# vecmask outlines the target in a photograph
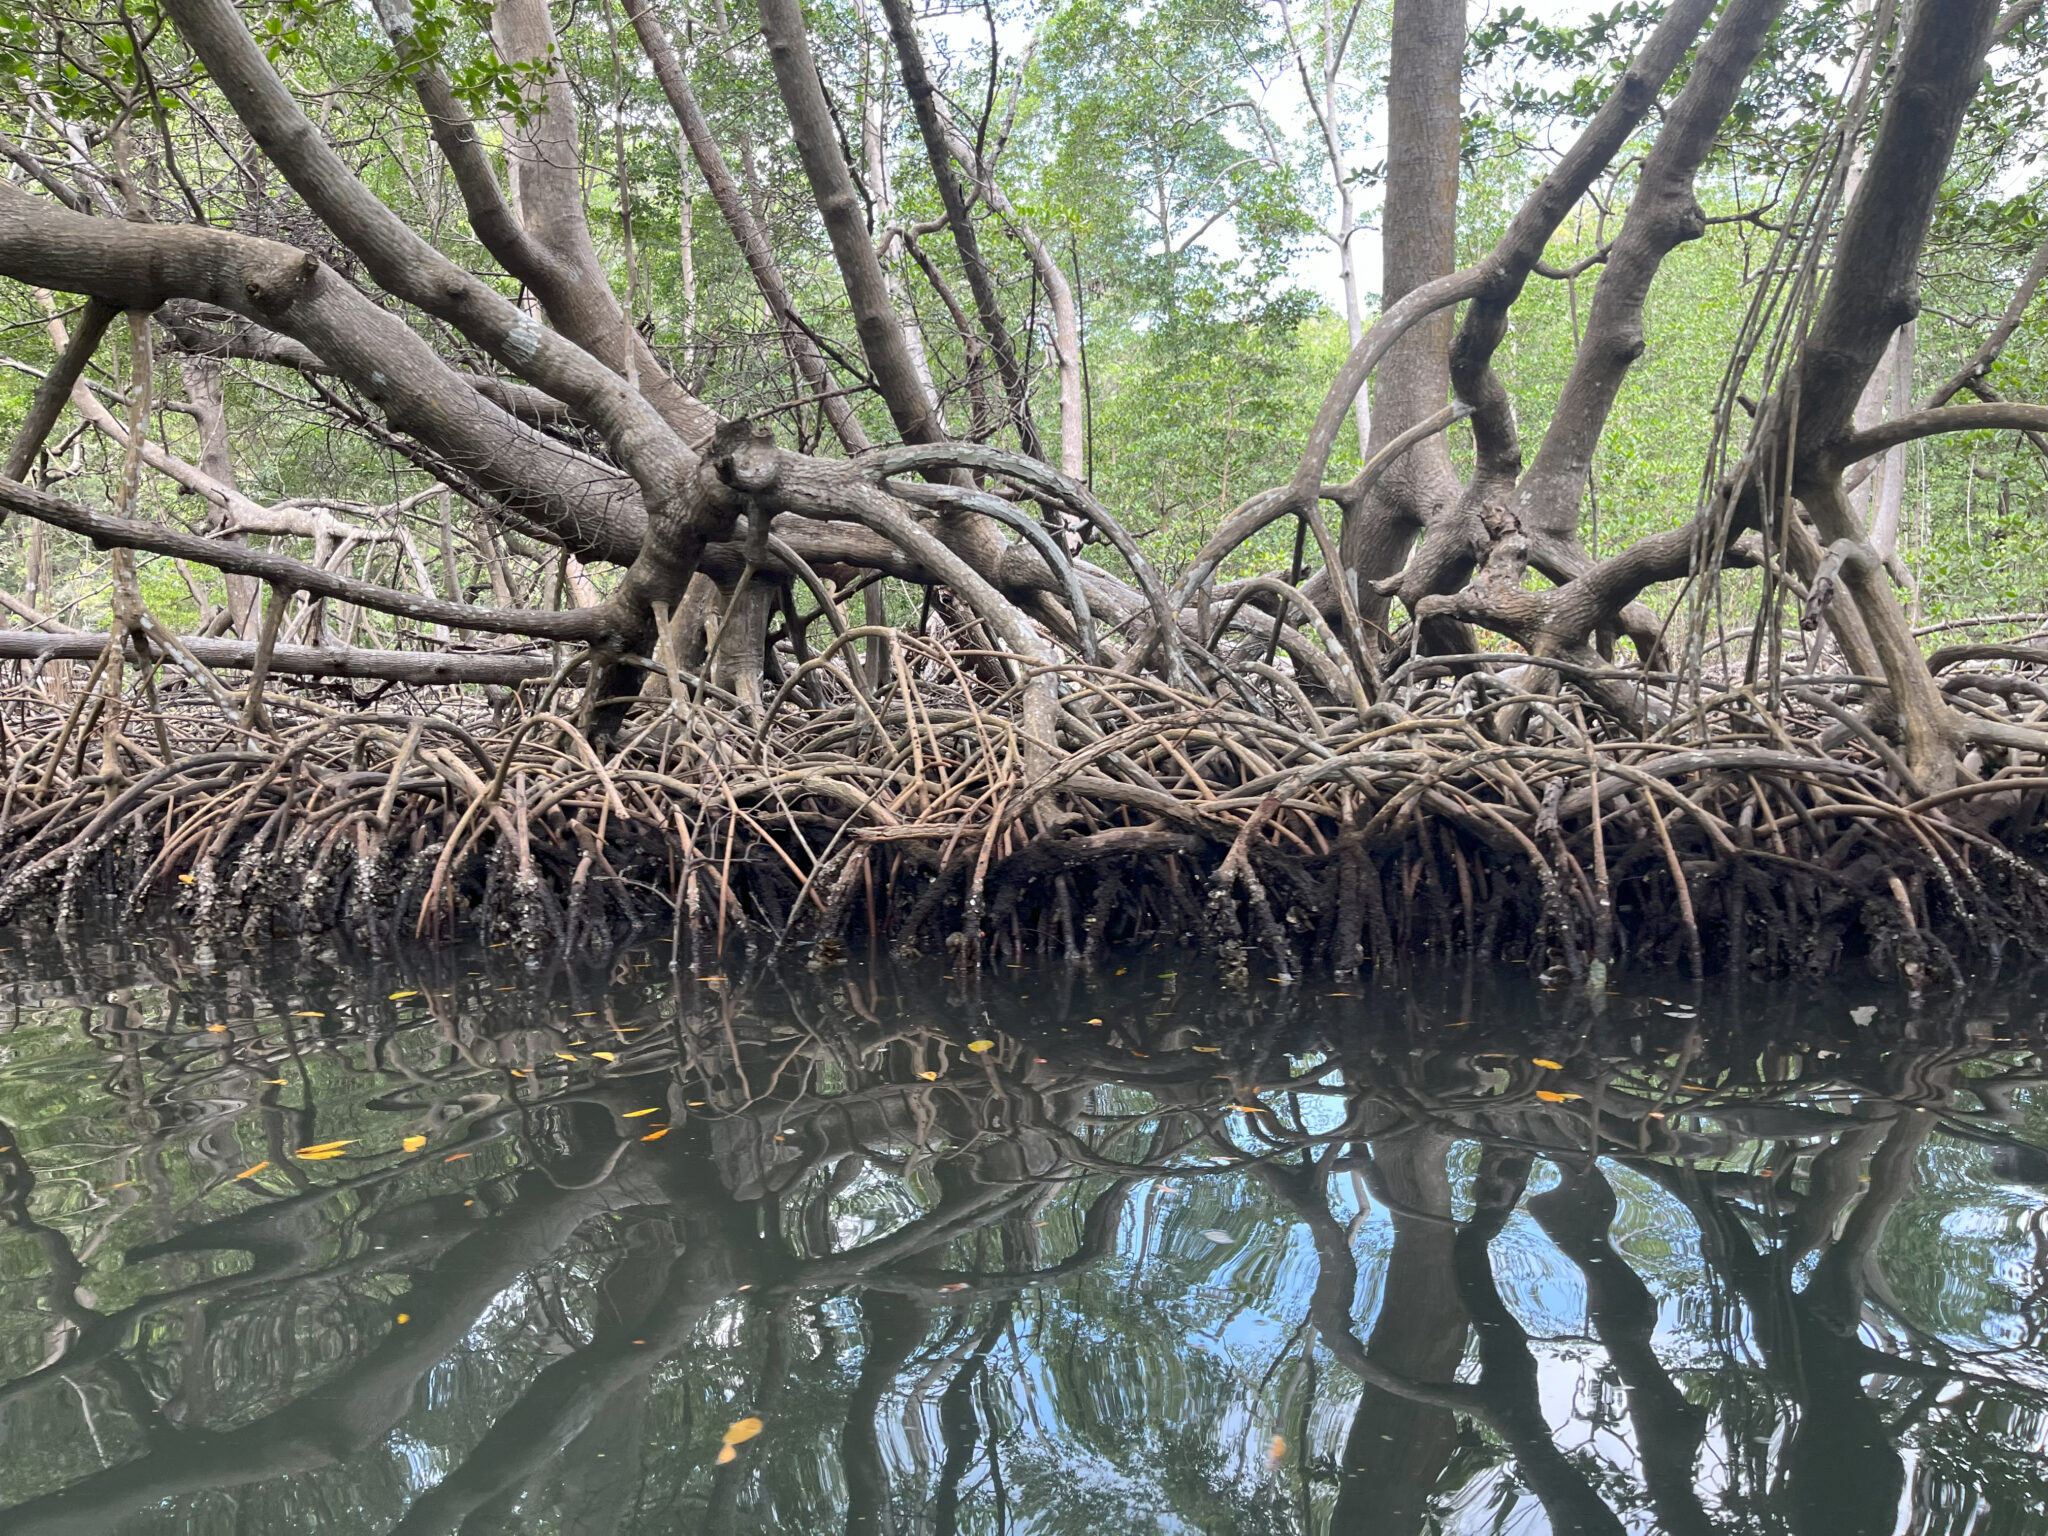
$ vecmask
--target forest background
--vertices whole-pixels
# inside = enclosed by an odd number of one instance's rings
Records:
[[[1085,476],[1172,579],[1245,494],[1286,480],[1325,387],[1373,309],[1388,0],[1064,0],[1060,3],[928,8],[920,17],[938,84],[985,149],[1003,194],[1071,279],[1085,356]],[[1774,236],[1769,219],[1854,50],[1857,6],[1836,3],[1788,18],[1699,193],[1714,224],[1668,258],[1647,303],[1647,354],[1630,374],[1592,467],[1581,534],[1596,557],[1684,521],[1697,506],[1723,370]],[[564,67],[578,94],[591,233],[651,348],[688,388],[724,416],[760,415],[804,448],[820,439],[738,247],[712,201],[622,15],[580,0],[556,14]],[[435,484],[336,383],[190,358],[159,389],[152,439],[189,462],[225,471],[254,501],[408,525],[411,540],[364,544],[350,562],[365,579],[450,588],[440,595],[548,606],[591,601],[616,578],[411,497]],[[957,432],[994,384],[960,306],[966,291],[887,45],[886,26],[866,0],[811,7],[813,41],[885,259],[896,305],[922,342],[942,408]],[[1609,9],[1475,6],[1467,58],[1459,263],[1486,251],[1661,8],[1628,0]],[[1911,444],[1898,548],[1916,624],[2048,608],[2048,453],[2022,434],[1953,432]],[[387,35],[366,8],[286,0],[251,13],[257,36],[369,186],[462,265],[516,292],[475,242]],[[1956,161],[1928,253],[1912,393],[1955,372],[1999,315],[2041,238],[2040,92],[2005,51]],[[32,119],[5,128],[111,130],[117,93],[168,105],[157,131],[181,153],[136,168],[173,220],[208,202],[205,178],[229,169],[201,113],[177,110],[198,77],[135,46],[163,25],[144,4],[78,14],[0,3],[0,61]],[[689,0],[662,13],[719,142],[727,146],[805,318],[833,356],[856,355],[851,316],[757,34],[724,0]],[[82,539],[16,518],[0,534],[0,587],[65,627],[104,629],[113,592],[104,555]],[[1533,442],[1569,369],[1597,266],[1526,292],[1495,362]],[[468,0],[432,0],[417,11],[443,28],[449,76],[483,128],[516,125],[535,83],[490,50],[488,17]],[[12,438],[55,351],[47,296],[0,281],[0,439]],[[1040,422],[1055,421],[1054,306],[1036,270],[1014,243],[991,252]],[[146,553],[137,558],[144,600],[175,632],[252,630],[220,572]],[[112,501],[124,451],[114,435],[71,417],[51,439],[42,482],[73,501]],[[1570,272],[1614,233],[1639,156],[1625,155],[1550,243],[1550,270]],[[277,183],[269,200],[237,194],[236,227],[309,247],[346,274],[356,265]],[[2048,306],[2033,305],[1988,380],[2009,399],[2048,394]],[[201,526],[208,509],[161,474],[141,484],[141,515]],[[1221,577],[1287,568],[1289,529],[1280,523],[1236,552]],[[417,630],[405,619],[348,609],[342,641],[390,645]],[[124,348],[104,347],[88,379],[113,416],[122,413]],[[224,442],[186,396],[217,388],[225,412]],[[915,589],[889,581],[891,618],[915,615]],[[1336,449],[1336,479],[1358,463],[1358,437],[1347,430]],[[890,435],[879,402],[855,399],[877,438]],[[274,546],[323,559],[317,535]]]

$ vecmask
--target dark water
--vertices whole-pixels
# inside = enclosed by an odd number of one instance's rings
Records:
[[[9,935],[0,970],[0,1533],[746,1532],[973,1533],[2048,1532],[2048,1095],[2040,1085],[2048,999],[2029,981],[1918,1009],[1886,991],[1629,982],[1595,1003],[1503,974],[1226,993],[1192,963],[1145,956],[1088,985],[1022,970],[975,990],[930,968],[692,978],[641,952],[598,974],[521,970],[505,949],[405,966],[182,953],[170,937],[60,950]]]

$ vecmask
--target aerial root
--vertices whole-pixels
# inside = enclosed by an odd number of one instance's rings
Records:
[[[1530,699],[1513,740],[1489,736],[1505,712],[1455,685],[1419,691],[1402,705],[1308,707],[1300,690],[1269,690],[1263,715],[1099,667],[1060,666],[1060,731],[1049,772],[1028,773],[1022,697],[1034,667],[1001,688],[953,649],[898,632],[893,673],[860,693],[819,672],[825,706],[801,714],[646,694],[611,743],[593,742],[573,713],[338,712],[280,694],[270,731],[234,730],[191,702],[142,724],[119,702],[96,761],[80,698],[56,704],[27,686],[3,696],[10,758],[0,825],[0,918],[34,912],[63,925],[170,910],[196,932],[247,939],[342,929],[373,951],[469,935],[534,951],[602,951],[636,934],[670,934],[698,951],[799,949],[817,965],[862,948],[1013,964],[1034,953],[1097,964],[1117,945],[1163,937],[1207,948],[1231,978],[1346,975],[1429,952],[1522,963],[1558,982],[1589,980],[1621,964],[1818,973],[1855,954],[1920,986],[1961,975],[1961,964],[2048,948],[2048,841],[2040,833],[2040,769],[1990,753],[1974,792],[1920,804],[1860,742],[1822,748],[1833,715],[1796,706],[1771,716],[1744,690],[1707,702],[1685,732],[1643,736]]]

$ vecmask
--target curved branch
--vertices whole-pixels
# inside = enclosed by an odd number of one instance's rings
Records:
[[[272,68],[228,0],[170,0],[165,9],[260,148],[320,220],[359,257],[384,289],[449,324],[508,369],[566,403],[598,429],[648,497],[650,512],[663,507],[691,477],[697,457],[654,406],[610,368],[566,336],[545,329],[511,300],[448,260],[409,227],[346,167]]]
[[[306,251],[220,229],[148,224],[75,214],[0,182],[0,274],[63,293],[89,293],[125,309],[153,310],[173,299],[191,300],[242,316],[283,335],[344,377],[381,409],[392,428],[429,445],[439,455],[460,465],[512,512],[581,555],[627,563],[639,552],[648,526],[629,479],[594,460],[580,456],[483,400],[416,332]]]
[[[1946,405],[1891,419],[1840,441],[1828,451],[1828,461],[1837,471],[1869,457],[1880,455],[1901,444],[1944,433],[1989,430],[2012,430],[2024,432],[2048,432],[2048,407],[2005,401],[1964,405]]]
[[[1683,0],[1666,8],[1664,18],[1582,134],[1516,213],[1503,237],[1480,263],[1417,287],[1383,313],[1356,345],[1329,388],[1298,462],[1289,490],[1291,499],[1304,501],[1316,494],[1340,429],[1368,375],[1401,335],[1435,311],[1468,300],[1483,300],[1504,316],[1558,225],[1647,116],[1665,80],[1680,61],[1712,8],[1711,0]]]
[[[99,546],[143,550],[188,560],[225,572],[253,576],[277,585],[387,613],[461,628],[589,643],[605,640],[610,632],[605,608],[561,610],[482,608],[362,582],[290,557],[87,509],[24,485],[0,482],[0,507],[91,538]]]
[[[1643,169],[1620,234],[1613,243],[1588,312],[1585,334],[1535,460],[1517,492],[1516,509],[1530,531],[1575,542],[1585,481],[1622,384],[1645,349],[1643,310],[1652,282],[1671,251],[1705,233],[1705,216],[1695,197],[1695,180],[1786,0],[1734,0],[1699,50],[1687,83],[1674,100]]]
[[[948,485],[919,486],[910,484],[894,487],[897,494],[914,503],[961,509],[980,513],[1020,534],[1058,576],[1072,616],[1083,657],[1093,666],[1099,659],[1091,609],[1074,564],[1045,527],[997,496]]]

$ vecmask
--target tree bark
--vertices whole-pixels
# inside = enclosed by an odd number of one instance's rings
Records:
[[[1456,214],[1462,126],[1461,86],[1466,34],[1466,0],[1394,0],[1387,91],[1388,125],[1385,196],[1382,217],[1382,314],[1427,282],[1450,275],[1456,268]],[[1402,568],[1417,535],[1431,518],[1455,505],[1462,491],[1444,438],[1433,437],[1415,447],[1387,471],[1363,505],[1345,516],[1340,542],[1344,565],[1364,589]],[[1443,408],[1450,394],[1449,354],[1455,316],[1447,306],[1421,320],[1387,350],[1373,376],[1365,455],[1369,458],[1410,428]],[[1358,605],[1368,623],[1385,629],[1388,598],[1362,589]]]

